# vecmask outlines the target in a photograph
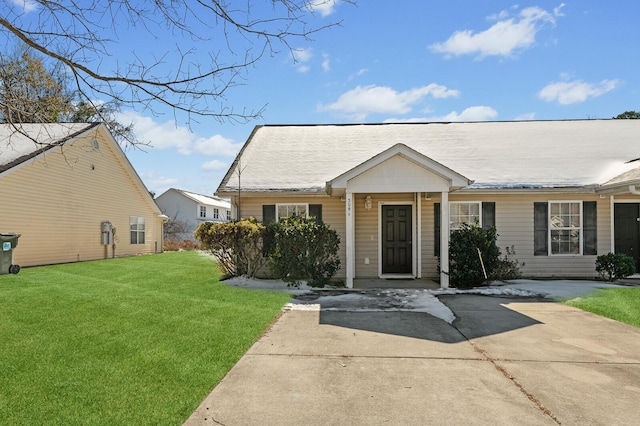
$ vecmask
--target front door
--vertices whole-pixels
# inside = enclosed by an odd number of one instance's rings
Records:
[[[382,274],[412,274],[412,206],[408,205],[382,205]]]
[[[640,204],[634,203],[616,203],[614,206],[614,244],[615,252],[626,254],[633,257],[636,261],[636,270],[640,271]]]

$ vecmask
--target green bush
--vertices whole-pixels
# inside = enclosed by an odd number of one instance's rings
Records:
[[[252,218],[236,222],[220,223],[207,222],[200,224],[193,236],[201,243],[202,249],[209,250],[215,257],[226,275],[235,276],[243,275],[254,278],[256,274],[265,263],[266,259],[263,255],[263,237],[266,227]]]
[[[500,262],[500,250],[496,244],[497,235],[495,227],[484,229],[474,224],[463,224],[461,228],[451,232],[449,252],[449,271],[451,286],[459,288],[469,288],[486,282],[485,271],[489,277],[497,269]],[[480,258],[480,253],[482,257],[482,264]]]
[[[596,270],[602,278],[608,281],[615,281],[613,280],[624,278],[634,274],[636,270],[635,262],[634,258],[628,255],[620,253],[609,253],[607,254],[598,256],[596,260]]]
[[[515,250],[514,246],[508,247],[505,247],[505,254],[499,258],[498,264],[496,265],[496,269],[489,274],[490,278],[501,281],[519,279],[522,275],[521,269],[525,264],[521,264],[515,257]]]
[[[328,284],[340,267],[338,252],[340,240],[337,232],[315,218],[308,219],[297,216],[293,216],[270,225],[267,231],[269,263],[271,270],[276,277],[282,279],[290,285],[298,285],[301,280],[308,280],[308,284],[313,287],[323,287]]]

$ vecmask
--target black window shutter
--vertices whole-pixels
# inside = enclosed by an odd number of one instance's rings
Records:
[[[583,255],[597,255],[597,201],[585,201],[583,204]]]
[[[310,204],[309,207],[309,216],[312,217],[316,217],[316,218],[318,222],[322,222],[322,204]]]
[[[434,256],[440,257],[440,240],[441,218],[440,220],[441,214],[440,203],[434,203]]]
[[[275,222],[276,218],[276,206],[274,205],[263,205],[262,208],[262,214],[263,220],[262,220],[264,224]]]
[[[495,202],[482,202],[482,228],[486,230],[496,226],[495,225]]]
[[[538,256],[541,255],[545,256],[548,255],[548,202],[534,202],[534,255]]]

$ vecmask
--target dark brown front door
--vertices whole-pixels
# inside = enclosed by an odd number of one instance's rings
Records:
[[[409,205],[383,205],[382,208],[382,274],[401,274],[412,273],[412,207]]]
[[[640,204],[634,203],[618,203],[614,205],[614,244],[615,252],[626,254],[633,257],[636,261],[636,270],[640,270]]]

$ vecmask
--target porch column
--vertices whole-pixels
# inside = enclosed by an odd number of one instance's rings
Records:
[[[346,288],[353,288],[353,282],[355,274],[355,221],[353,207],[353,194],[350,192],[346,192],[346,201],[345,205],[346,211]]]
[[[421,219],[422,217],[422,192],[419,192],[414,195],[416,207],[416,217],[415,221],[416,225],[415,239],[416,249],[416,267],[417,269],[416,274],[416,278],[421,279],[422,277],[422,263],[421,259],[422,255],[422,231],[421,227],[422,223]]]
[[[615,253],[615,231],[614,223],[615,201],[615,195],[612,194],[610,197],[610,252]]]
[[[441,247],[440,261],[441,277],[440,275],[441,288],[449,288],[449,233],[450,235],[449,226],[449,209],[448,192],[441,192],[441,209],[440,240],[440,249]]]

